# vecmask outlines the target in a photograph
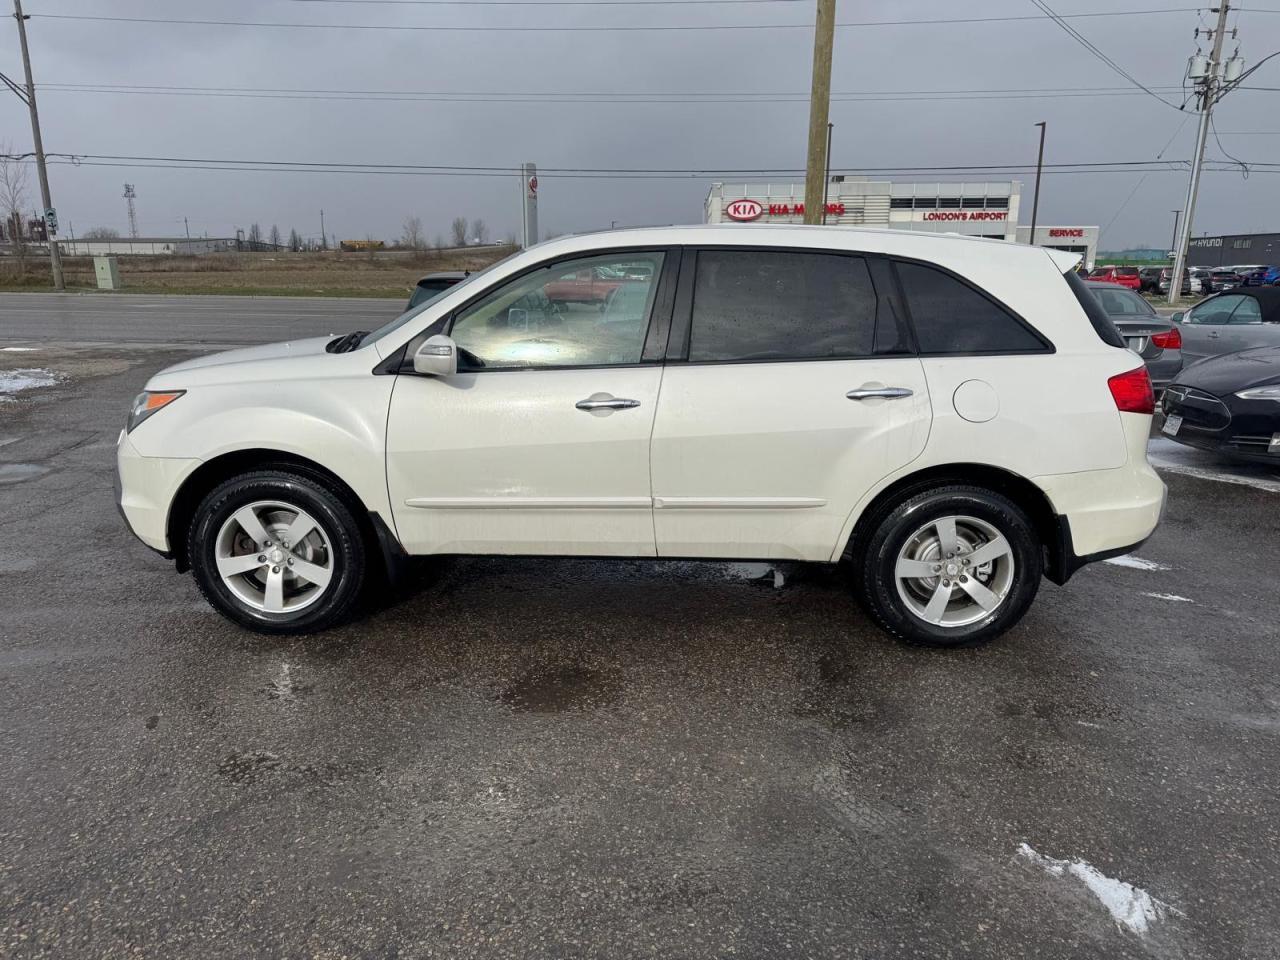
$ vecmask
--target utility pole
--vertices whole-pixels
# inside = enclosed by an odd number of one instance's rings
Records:
[[[51,269],[54,286],[57,291],[65,291],[65,285],[60,254],[55,231],[51,226],[53,208],[41,135],[33,76],[25,27],[26,16],[22,11],[21,0],[14,0],[14,16],[17,23],[26,81],[26,101],[29,108],[33,135],[33,142],[42,201],[45,213],[46,233],[50,255]]]
[[[829,115],[832,55],[834,35],[836,0],[817,0],[815,27],[805,192],[804,224],[820,224],[825,210],[826,185],[823,179],[826,167],[826,138]]]
[[[830,181],[831,148],[833,123],[828,122],[827,127],[826,153],[825,162],[825,169],[823,193],[823,205],[821,223],[826,224],[828,194]]]
[[[1203,78],[1194,78],[1202,87],[1200,94],[1200,120],[1181,229],[1177,236],[1174,263],[1167,296],[1167,303],[1174,304],[1181,291],[1181,279],[1186,265],[1188,246],[1190,240],[1207,136],[1210,126],[1212,110],[1218,95],[1220,76],[1221,55],[1230,5],[1228,0],[1223,0],[1217,9],[1218,17],[1217,25],[1213,33],[1213,47]]]
[[[1039,148],[1036,172],[1036,176],[1033,200],[1033,207],[1029,237],[1029,245],[1035,245],[1035,233],[1038,215],[1038,206],[1040,191],[1046,130],[1047,126],[1046,122],[1040,122],[1036,124],[1040,129]]]
[[[322,208],[320,211],[321,237],[321,250],[327,250],[328,246],[326,232],[325,234],[324,216],[324,212]]]
[[[1172,211],[1174,218],[1173,234],[1171,239],[1170,250],[1172,253],[1176,248],[1177,239],[1178,233],[1178,226],[1180,215],[1183,211],[1179,209]]]

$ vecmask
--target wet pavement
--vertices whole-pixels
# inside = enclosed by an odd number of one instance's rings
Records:
[[[411,588],[361,622],[309,639],[274,640],[240,631],[209,610],[191,582],[126,534],[112,502],[113,447],[129,401],[151,372],[190,354],[180,349],[60,344],[0,359],[0,369],[50,369],[57,381],[0,400],[0,957],[437,957],[1270,958],[1280,955],[1280,798],[1280,692],[1276,589],[1280,566],[1280,493],[1172,472],[1166,522],[1129,564],[1096,564],[1061,589],[1047,583],[1020,627],[983,649],[948,652],[908,648],[879,634],[853,603],[840,570],[789,565],[481,559],[431,561]]]

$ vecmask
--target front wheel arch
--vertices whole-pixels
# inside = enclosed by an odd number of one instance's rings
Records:
[[[369,511],[355,491],[335,473],[316,462],[300,456],[272,449],[255,448],[226,453],[203,463],[181,485],[170,506],[166,532],[171,552],[178,572],[187,572],[190,568],[190,558],[187,554],[187,536],[197,508],[207,494],[225,481],[240,474],[277,468],[303,474],[325,485],[347,505],[359,525],[367,556],[387,558],[387,548]]]

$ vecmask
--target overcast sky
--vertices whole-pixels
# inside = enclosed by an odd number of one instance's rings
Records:
[[[24,0],[37,82],[505,94],[804,94],[810,83],[812,29],[645,31],[466,31],[318,29],[61,20],[47,14],[441,27],[555,27],[813,23],[814,0],[726,3],[547,4],[433,3],[304,0]],[[39,94],[46,150],[61,153],[219,159],[504,167],[532,159],[542,168],[800,168],[804,163],[808,102],[620,103],[382,102],[71,92],[49,88]],[[224,236],[255,221],[317,237],[321,207],[331,235],[394,239],[407,215],[421,216],[428,237],[446,235],[453,216],[482,217],[498,238],[519,229],[519,186],[516,178],[203,171],[58,165],[49,169],[63,232],[107,225],[128,234],[122,183],[134,182],[142,235],[181,235],[185,215],[192,233]],[[1038,120],[1048,121],[1046,163],[1153,160],[1170,139],[1165,158],[1189,158],[1196,121],[1130,87],[1133,96],[834,102],[833,170],[1034,162]],[[1128,86],[1025,0],[838,0],[838,22],[1015,16],[1039,19],[1008,22],[843,27],[837,31],[832,80],[835,93],[1110,88]],[[1039,222],[1103,226],[1102,249],[1170,242],[1173,209],[1184,206],[1185,172],[1046,174]],[[553,177],[539,177],[542,232],[570,232],[624,224],[699,222],[710,178],[581,180]],[[1166,89],[1176,104],[1194,29],[1210,15],[1184,12],[1071,20],[1072,25],[1145,85]],[[1280,175],[1207,173],[1194,226],[1196,234],[1280,229]],[[1238,132],[1280,131],[1276,91],[1232,93],[1214,115],[1226,150],[1246,160],[1276,162],[1280,136],[1238,136]],[[1241,51],[1249,64],[1280,48],[1280,13],[1249,12],[1238,15]],[[1058,14],[1188,7],[1172,0],[1048,0]],[[0,140],[30,150],[26,108],[7,91],[0,99]],[[0,26],[0,70],[16,79],[21,73],[15,25]],[[1257,72],[1254,83],[1280,89],[1280,56]],[[1031,176],[1024,180],[1023,223],[1030,221]],[[1209,156],[1222,156],[1211,137]]]

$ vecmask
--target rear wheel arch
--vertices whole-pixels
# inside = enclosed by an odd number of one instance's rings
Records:
[[[385,556],[386,550],[369,510],[354,489],[333,471],[305,457],[272,449],[254,448],[226,453],[205,462],[188,476],[174,497],[170,507],[166,530],[168,541],[178,572],[186,572],[190,567],[190,559],[187,555],[187,534],[198,507],[206,495],[223,482],[240,474],[276,468],[304,475],[326,486],[348,506],[359,524],[367,555],[371,557]]]
[[[1045,570],[1051,581],[1060,582],[1058,572],[1064,568],[1066,559],[1060,518],[1046,494],[1028,479],[1005,469],[984,464],[958,463],[925,468],[895,481],[875,496],[861,512],[846,543],[842,556],[846,560],[855,557],[882,517],[902,501],[923,490],[954,484],[966,484],[990,490],[1006,497],[1022,509],[1030,520],[1045,552]]]

